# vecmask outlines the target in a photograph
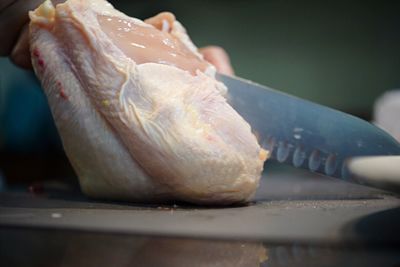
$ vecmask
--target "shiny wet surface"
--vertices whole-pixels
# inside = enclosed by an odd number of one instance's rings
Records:
[[[400,207],[400,200],[394,195],[370,188],[354,185],[292,169],[269,166],[253,202],[243,206],[229,207],[202,207],[179,203],[145,205],[132,203],[92,200],[67,187],[54,184],[44,184],[38,187],[30,187],[30,194],[26,189],[14,188],[0,194],[0,251],[5,266],[111,266],[206,266],[270,266],[397,266],[400,262]]]
[[[114,44],[122,50],[124,54],[138,64],[146,63],[150,62],[171,65],[190,72],[195,75],[197,69],[203,71],[209,66],[206,62],[200,59],[181,42],[178,38],[174,36],[168,31],[150,27],[146,27],[118,17],[99,15],[98,18],[99,23],[104,32],[113,40]],[[173,27],[170,24],[168,28]]]
[[[139,236],[76,231],[57,230],[2,228],[0,232],[0,253],[2,266],[154,266],[169,266],[173,267],[194,266],[219,266],[223,267],[250,266],[398,266],[400,259],[399,250],[393,247],[343,246],[321,246],[302,244],[270,244],[263,242],[230,241],[178,238]]]

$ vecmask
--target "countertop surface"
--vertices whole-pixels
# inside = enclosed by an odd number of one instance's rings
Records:
[[[32,229],[50,229],[79,230],[106,233],[136,234],[150,236],[205,238],[231,240],[254,240],[277,243],[355,244],[400,244],[400,199],[388,193],[370,188],[351,184],[295,170],[289,169],[283,172],[272,171],[262,178],[260,187],[253,201],[246,206],[230,207],[202,207],[179,203],[164,205],[149,205],[121,202],[91,200],[74,191],[56,189],[50,186],[39,194],[33,194],[23,190],[10,190],[0,194],[0,227],[19,227]]]

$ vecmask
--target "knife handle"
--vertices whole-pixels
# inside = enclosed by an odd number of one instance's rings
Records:
[[[367,156],[365,157],[359,157],[351,159],[348,165],[349,170],[356,178],[360,183],[390,191],[400,195],[400,156]]]

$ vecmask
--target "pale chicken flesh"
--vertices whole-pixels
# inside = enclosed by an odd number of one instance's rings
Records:
[[[215,68],[203,59],[181,25],[171,13],[162,13],[145,21],[129,17],[113,8],[109,3],[103,0],[69,0],[54,7],[49,0],[30,13],[30,43],[33,66],[45,92],[66,153],[78,176],[82,190],[90,197],[147,202],[182,201],[200,204],[233,204],[247,201],[255,193],[268,152],[260,147],[248,124],[226,101],[227,88],[215,79]]]

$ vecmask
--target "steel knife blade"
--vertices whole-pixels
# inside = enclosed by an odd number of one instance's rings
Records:
[[[348,160],[356,156],[377,155],[400,155],[400,144],[386,132],[370,123],[354,116],[266,87],[244,79],[217,74],[217,79],[225,84],[228,88],[228,100],[235,110],[250,124],[262,147],[270,151],[272,160],[292,165],[299,168],[357,183],[362,183],[348,171],[347,164]]]

